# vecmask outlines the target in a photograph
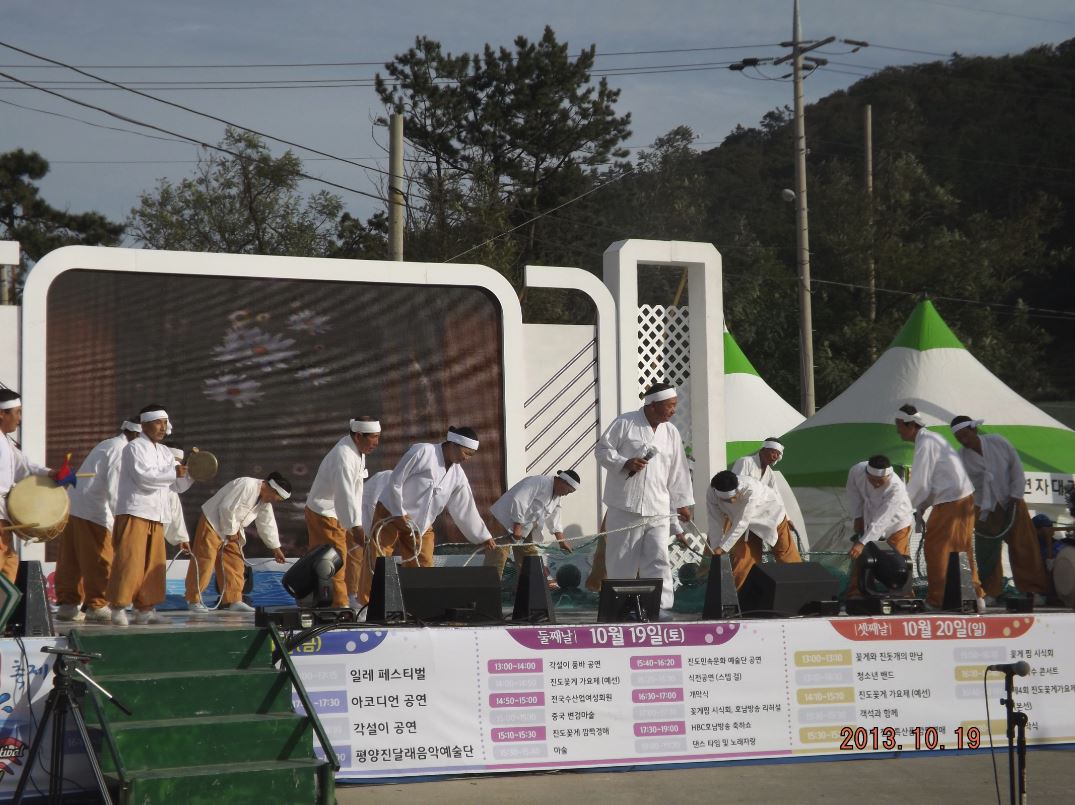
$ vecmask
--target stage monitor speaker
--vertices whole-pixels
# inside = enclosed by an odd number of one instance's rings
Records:
[[[22,592],[22,597],[10,619],[9,624],[14,635],[28,637],[55,635],[47,597],[47,585],[41,562],[34,560],[20,562],[16,582],[17,587]]]
[[[399,568],[398,573],[407,614],[422,622],[504,623],[503,608],[501,603],[500,580],[495,567],[488,566],[462,567]]]
[[[957,552],[953,551],[949,555],[942,608],[948,611],[967,613],[972,613],[976,611],[976,601],[977,597],[968,556],[966,552]]]
[[[840,589],[840,581],[822,565],[814,562],[788,563],[768,562],[757,564],[752,568],[739,592],[739,603],[742,617],[786,617],[818,611],[817,603],[835,599]]]
[[[4,575],[0,574],[0,635],[3,635],[9,621],[14,614],[22,598],[22,593],[17,586],[9,581]]]
[[[556,623],[554,610],[548,586],[545,580],[543,563],[540,556],[525,556],[518,576],[512,620],[533,623]]]
[[[406,609],[400,581],[398,563],[392,557],[377,557],[375,564],[371,593],[365,620],[380,623],[396,623],[406,621]]]
[[[606,579],[602,582],[599,599],[597,623],[644,622],[655,622],[659,620],[663,583],[663,579]]]
[[[740,610],[739,598],[735,586],[731,566],[730,556],[726,553],[712,557],[710,566],[702,615],[702,620],[718,620],[738,617]]]

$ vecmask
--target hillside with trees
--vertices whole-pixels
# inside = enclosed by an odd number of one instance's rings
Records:
[[[823,404],[854,380],[891,339],[919,298],[930,296],[959,337],[996,374],[1030,399],[1075,398],[1075,281],[1075,44],[1074,40],[1003,58],[963,58],[882,70],[807,108],[808,167],[818,404]],[[604,248],[627,237],[713,241],[724,255],[727,323],[761,372],[788,400],[798,400],[798,350],[793,208],[780,195],[793,184],[792,135],[788,108],[772,110],[755,127],[735,129],[718,148],[701,152],[689,127],[677,126],[629,160],[630,114],[618,110],[619,91],[591,77],[594,47],[572,51],[547,28],[537,42],[518,36],[512,46],[452,55],[427,37],[386,65],[375,87],[386,112],[404,111],[409,163],[406,254],[412,260],[482,262],[498,269],[519,288],[525,264],[578,265],[599,274]],[[266,243],[281,253],[380,258],[385,254],[385,216],[356,220],[328,193],[304,201],[296,195],[297,157],[273,160],[257,137],[241,137],[252,171],[217,157],[200,167],[195,179],[144,194],[127,227],[144,245],[219,248],[225,243],[260,252]],[[592,315],[584,302],[548,292],[524,293],[525,316],[534,321],[585,321]],[[643,288],[644,301],[671,303],[679,284],[673,272],[650,272]],[[874,191],[871,204],[864,190],[863,109],[873,109]],[[227,226],[192,237],[181,226],[223,207]],[[257,220],[243,222],[245,189],[259,183]],[[877,276],[873,307],[865,288],[871,262]]]

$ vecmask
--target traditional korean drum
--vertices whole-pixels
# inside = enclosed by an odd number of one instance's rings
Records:
[[[58,538],[67,524],[69,513],[69,500],[66,491],[51,479],[45,476],[32,475],[19,481],[12,488],[7,499],[8,516],[16,534],[29,542],[47,542]]]

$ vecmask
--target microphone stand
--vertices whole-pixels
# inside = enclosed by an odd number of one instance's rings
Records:
[[[1014,673],[1005,670],[1005,697],[1001,702],[1006,708],[1008,748],[1009,784],[1011,805],[1026,805],[1026,727],[1029,719],[1025,712],[1015,710],[1014,693]],[[1018,769],[1015,767],[1018,760]]]

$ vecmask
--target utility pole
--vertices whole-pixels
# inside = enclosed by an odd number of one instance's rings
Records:
[[[794,0],[793,13],[793,39],[779,45],[791,48],[791,52],[779,58],[763,57],[745,58],[729,66],[730,70],[742,72],[748,68],[760,71],[761,66],[792,63],[792,73],[782,78],[793,78],[794,101],[795,198],[797,217],[796,243],[800,309],[801,411],[807,418],[815,414],[815,402],[809,236],[806,173],[806,145],[803,94],[804,60],[806,73],[827,65],[827,60],[804,55],[837,40],[833,35],[820,40],[802,40],[798,0]],[[860,40],[842,39],[840,41],[853,46],[852,54],[869,44]]]
[[[865,191],[866,195],[867,227],[867,259],[866,263],[868,292],[867,305],[868,331],[868,351],[871,362],[877,359],[877,351],[874,327],[876,322],[876,277],[873,251],[874,237],[872,124],[872,106],[867,104],[864,110]]]
[[[806,168],[807,147],[806,143],[803,94],[803,57],[805,53],[830,43],[836,38],[830,37],[805,47],[802,40],[798,0],[794,0],[792,53],[773,62],[777,65],[790,60],[793,66],[795,162],[795,184],[797,223],[796,240],[800,311],[801,412],[806,417],[811,417],[815,412],[815,395],[812,320],[812,310]]]
[[[390,260],[403,261],[403,240],[405,196],[403,186],[403,115],[394,112],[390,117],[390,169],[389,192],[389,234]]]

